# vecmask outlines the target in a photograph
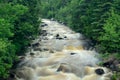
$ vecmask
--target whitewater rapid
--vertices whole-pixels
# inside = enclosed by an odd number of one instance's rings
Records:
[[[73,73],[77,76],[82,78],[83,77],[85,76],[85,72],[84,67],[87,66],[95,66],[99,63],[98,54],[96,51],[87,50],[85,49],[89,49],[91,47],[89,43],[90,43],[88,39],[85,38],[82,34],[78,33],[75,32],[65,25],[60,23],[59,22],[47,19],[42,19],[42,23],[39,28],[40,30],[39,35],[36,39],[32,40],[32,41],[25,54],[25,56],[20,56],[18,57],[22,60],[21,61],[17,66],[16,73],[16,79],[14,80],[41,80],[43,76],[58,74],[57,70],[58,71],[60,70],[60,66],[63,65],[68,67],[67,71]],[[69,79],[62,79],[64,80],[68,80]],[[71,79],[69,80],[74,80],[75,79]],[[49,79],[44,79],[47,80]],[[53,80],[55,80],[54,78]],[[78,80],[77,78],[76,80]],[[61,76],[61,73],[60,74]],[[66,76],[66,73],[65,74]]]

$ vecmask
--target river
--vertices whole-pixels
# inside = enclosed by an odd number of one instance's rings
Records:
[[[15,77],[16,79],[14,80],[81,80],[85,75],[85,67],[88,66],[96,67],[96,65],[100,62],[99,58],[99,54],[95,51],[93,50],[89,50],[91,46],[90,45],[90,40],[86,39],[82,34],[78,33],[75,32],[65,25],[60,23],[59,22],[47,19],[42,19],[42,23],[40,27],[41,31],[39,33],[40,35],[34,40],[32,40],[32,42],[30,46],[28,48],[26,54],[25,52],[25,56],[20,56],[18,57],[22,60],[21,61],[17,66]],[[51,79],[46,79],[42,78],[51,75],[57,75],[55,74],[61,75],[60,71],[64,71],[64,73],[62,73],[62,76],[68,75],[68,73],[72,73],[74,74],[69,74],[71,75],[75,74],[76,77],[80,77],[79,78],[73,79],[73,77],[71,77],[71,79],[61,77],[57,79],[55,77]],[[85,80],[90,80],[88,79],[82,79]],[[99,79],[100,80],[105,80],[103,79]],[[98,79],[94,79],[94,80],[98,80]],[[69,77],[71,76],[67,76]]]

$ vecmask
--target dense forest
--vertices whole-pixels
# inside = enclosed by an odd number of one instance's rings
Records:
[[[39,18],[40,8],[39,10],[40,1],[38,0],[0,0],[0,80],[9,76],[9,71],[13,64],[17,59],[17,55],[22,55],[20,54],[25,52],[26,45],[27,47],[30,42],[31,38],[35,37],[37,35],[38,29],[40,23]]]
[[[120,60],[120,10],[120,0],[0,0],[0,78],[7,78],[9,73],[9,71],[12,67],[13,63],[17,60],[17,55],[20,55],[24,53],[26,48],[29,44],[32,38],[36,37],[37,34],[38,36],[38,29],[40,22],[40,18],[46,18],[50,19],[53,18],[59,21],[63,22],[75,31],[83,34],[88,38],[92,40],[94,44],[92,46],[99,50],[101,54],[102,53],[106,56],[115,54],[116,58]]]
[[[60,21],[64,22],[74,30],[77,32],[83,33],[86,37],[92,39],[94,42],[94,46],[95,44],[97,48],[98,46],[102,52],[117,53],[119,53],[120,51],[120,32],[120,6],[120,0],[104,0],[100,1],[96,0],[42,0],[42,4],[41,13],[43,17],[48,18],[54,18]]]

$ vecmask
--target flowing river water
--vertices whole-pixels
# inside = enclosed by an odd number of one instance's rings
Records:
[[[25,56],[20,56],[21,61],[17,66],[15,77],[15,80],[105,80],[107,79],[102,79],[104,78],[100,76],[98,77],[94,76],[93,79],[91,77],[88,79],[84,78],[86,75],[86,68],[84,67],[89,66],[94,68],[92,70],[96,69],[97,68],[96,65],[100,62],[98,53],[96,51],[92,50],[87,50],[91,47],[90,44],[90,40],[86,39],[82,34],[78,33],[75,32],[68,27],[63,24],[59,23],[58,22],[46,19],[42,19],[42,23],[43,22],[40,28],[41,29],[40,36],[39,36],[34,40],[33,40],[31,44],[28,48],[26,54],[25,52]],[[107,68],[100,67],[104,70],[106,70],[104,73],[107,73],[107,70],[105,69]],[[95,72],[93,71],[91,73],[91,74]],[[63,73],[60,72],[64,71],[63,72]],[[67,74],[70,73],[72,74]],[[57,79],[56,77],[57,74]],[[89,69],[91,70],[91,68]],[[83,78],[85,79],[82,79]]]

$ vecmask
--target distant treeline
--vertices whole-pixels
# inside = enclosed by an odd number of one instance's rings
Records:
[[[120,0],[41,0],[41,6],[42,4],[41,11],[42,17],[49,18],[54,18],[63,22],[64,22],[74,30],[77,32],[83,33],[86,37],[91,39],[99,50],[104,53],[120,53]]]
[[[39,16],[40,10],[40,0],[0,0],[0,79],[6,78],[10,75],[8,75],[9,71],[12,66],[12,65],[17,59],[17,57],[15,56],[23,54],[24,50],[25,52],[25,48],[30,42],[30,38],[36,36],[38,32],[39,23],[40,21],[38,19],[40,15]]]

